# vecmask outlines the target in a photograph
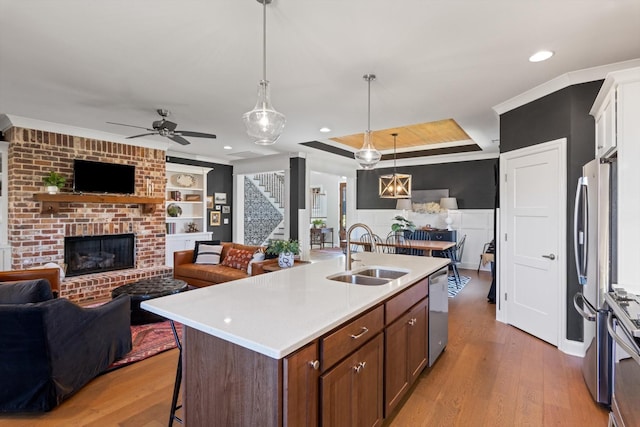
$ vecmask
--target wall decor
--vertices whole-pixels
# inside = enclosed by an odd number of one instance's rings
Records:
[[[221,205],[217,205],[219,204],[215,205],[215,206],[214,210],[219,211],[221,210]]]
[[[187,194],[184,196],[184,200],[187,201],[201,201],[201,195],[199,194]]]
[[[228,214],[230,213],[230,209],[231,207],[227,205],[226,205],[222,207],[222,213],[224,214]]]
[[[219,226],[220,224],[220,217],[221,215],[219,211],[212,211],[210,214],[210,221],[209,225],[212,226]]]
[[[227,202],[227,198],[226,193],[214,193],[214,202],[218,204],[226,204]]]
[[[213,196],[207,196],[207,209],[213,209],[214,204],[213,201]]]

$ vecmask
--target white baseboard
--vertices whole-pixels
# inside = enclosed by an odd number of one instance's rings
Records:
[[[567,354],[580,357],[584,357],[585,353],[584,343],[582,342],[565,339],[560,343],[559,350]]]

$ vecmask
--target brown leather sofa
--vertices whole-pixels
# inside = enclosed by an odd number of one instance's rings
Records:
[[[42,279],[48,280],[54,297],[58,297],[60,292],[60,272],[58,268],[34,268],[36,269],[4,271],[0,271],[0,282],[7,282],[27,280]]]
[[[224,247],[221,254],[220,264],[215,265],[201,264],[195,264],[193,259],[194,255],[194,250],[174,251],[174,263],[173,278],[183,280],[192,286],[199,287],[204,287],[239,279],[246,278],[250,276],[246,271],[241,270],[227,266],[221,264],[231,248],[233,248],[255,252],[261,248],[260,246],[254,246],[228,242],[224,242],[220,244]],[[253,276],[264,273],[263,266],[270,264],[277,263],[278,259],[270,259],[261,261],[254,261],[251,265],[251,276]]]

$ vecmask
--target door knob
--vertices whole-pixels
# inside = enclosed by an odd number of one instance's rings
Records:
[[[551,260],[555,260],[556,256],[552,253],[553,254],[546,255],[542,255],[542,257],[547,258]]]

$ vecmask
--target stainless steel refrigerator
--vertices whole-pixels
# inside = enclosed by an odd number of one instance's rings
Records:
[[[574,229],[574,242],[575,258],[578,281],[582,289],[573,298],[574,306],[584,319],[584,341],[586,349],[582,370],[585,381],[595,401],[605,405],[610,405],[612,382],[611,367],[612,341],[607,331],[607,319],[609,310],[604,297],[611,287],[612,274],[615,270],[615,240],[616,236],[615,205],[615,163],[611,160],[596,159],[583,166],[583,175],[578,181],[575,202]]]

